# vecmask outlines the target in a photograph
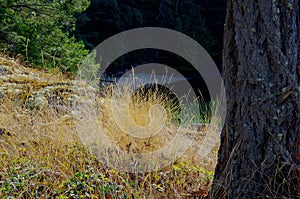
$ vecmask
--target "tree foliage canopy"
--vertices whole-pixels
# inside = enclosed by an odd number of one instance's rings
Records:
[[[74,33],[76,38],[83,41],[88,49],[93,49],[104,40],[123,31],[136,28],[147,27],[159,27],[173,29],[189,36],[201,44],[212,56],[216,55],[216,41],[207,28],[205,20],[201,15],[203,9],[200,3],[194,0],[109,0],[92,0],[91,5],[86,11],[76,14],[77,21]],[[111,64],[107,71],[113,74],[144,63],[160,63],[171,66],[175,69],[181,72],[185,72],[193,74],[193,67],[185,60],[178,56],[169,52],[156,49],[140,49],[121,56]]]
[[[70,37],[70,31],[75,30],[75,23],[76,19],[74,15],[85,10],[90,5],[89,0],[76,0],[72,1],[62,0],[17,0],[13,1],[7,0],[0,0],[0,50],[8,51],[13,54],[20,54],[24,56],[26,60],[31,64],[48,68],[58,67],[65,71],[75,71],[78,63],[82,57],[86,55],[88,51],[84,49],[84,44],[81,42],[77,42],[74,37]]]
[[[84,41],[91,50],[93,48],[105,39],[119,32],[134,28],[150,26],[168,28],[173,29],[188,35],[196,40],[208,50],[210,50],[215,43],[215,39],[211,35],[206,26],[205,19],[201,16],[202,8],[200,3],[194,0],[187,0],[183,1],[177,0],[92,0],[91,5],[87,10],[81,13],[77,14],[77,29],[75,33],[76,36]]]

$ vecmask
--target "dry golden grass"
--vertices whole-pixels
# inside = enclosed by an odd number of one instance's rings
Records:
[[[24,104],[26,100],[21,103],[16,104],[16,99],[7,97],[0,103],[0,126],[5,132],[0,137],[0,197],[25,198],[194,198],[204,196],[209,188],[213,174],[216,157],[216,146],[206,158],[199,160],[195,154],[196,148],[190,148],[183,157],[177,159],[171,164],[157,170],[144,173],[130,173],[107,167],[88,146],[82,143],[82,136],[78,131],[85,130],[91,138],[99,138],[99,136],[94,137],[93,132],[97,132],[102,128],[109,139],[114,141],[120,148],[129,153],[147,153],[155,151],[164,146],[173,138],[177,131],[177,127],[173,119],[174,107],[170,106],[163,96],[157,96],[146,100],[141,96],[130,97],[130,93],[123,90],[121,94],[117,93],[114,99],[109,91],[105,97],[101,98],[95,93],[95,101],[87,100],[77,103],[77,107],[64,105],[63,111],[55,109],[50,102],[47,107],[42,109],[28,109]],[[142,128],[150,127],[144,132],[150,133],[158,126],[163,125],[162,130],[158,133],[144,138],[131,136],[126,133],[126,125],[133,121]],[[125,112],[119,106],[127,104],[128,113],[129,117],[116,118],[124,125],[121,129],[115,116]],[[61,76],[57,77],[46,74],[51,81],[63,81]],[[76,111],[84,109],[83,120],[78,120]],[[203,140],[201,134],[194,147]],[[39,84],[39,82],[27,82],[26,84]],[[183,136],[191,132],[182,131]],[[85,126],[78,128],[78,124],[85,124]],[[7,64],[15,64],[6,60]],[[41,87],[32,85],[37,89]],[[160,105],[153,108],[156,103]],[[118,110],[112,110],[118,106]],[[89,116],[90,121],[85,116]],[[87,99],[94,97],[88,96]]]

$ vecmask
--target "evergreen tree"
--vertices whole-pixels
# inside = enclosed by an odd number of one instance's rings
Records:
[[[214,39],[206,27],[205,21],[203,17],[201,17],[202,8],[196,1],[192,0],[183,1],[175,0],[95,0],[91,0],[91,6],[84,12],[77,14],[77,28],[75,32],[76,37],[82,39],[89,48],[92,49],[102,41],[115,34],[129,29],[150,26],[168,28],[173,29],[188,35],[199,42],[205,48],[210,51],[212,46],[216,43]]]
[[[62,69],[62,71],[70,71],[75,72],[77,69],[77,65],[82,58],[89,52],[84,49],[84,42],[77,42],[74,37],[70,37],[70,32],[75,30],[75,23],[76,19],[74,15],[85,10],[89,5],[89,0],[76,0],[72,1],[62,0],[17,0],[13,1],[5,0],[0,0],[0,51],[7,51],[15,55],[20,54],[24,56],[26,61],[31,64],[48,68],[58,67]]]

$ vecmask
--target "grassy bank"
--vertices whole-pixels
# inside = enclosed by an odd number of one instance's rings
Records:
[[[216,158],[217,147],[213,148],[207,157],[199,158],[197,154],[197,145],[201,144],[205,136],[203,132],[184,130],[179,132],[187,136],[193,136],[196,140],[183,156],[177,158],[174,162],[156,170],[143,173],[133,173],[122,171],[109,167],[99,159],[90,146],[82,143],[82,138],[78,133],[78,121],[74,112],[77,106],[89,104],[89,96],[80,96],[77,92],[82,89],[75,89],[66,94],[57,96],[50,101],[45,93],[47,103],[35,107],[27,105],[32,96],[36,95],[41,89],[56,90],[67,85],[57,83],[62,82],[72,85],[73,81],[64,78],[61,74],[46,74],[42,72],[24,68],[13,61],[7,60],[1,62],[2,66],[17,68],[22,71],[23,81],[19,84],[26,87],[26,98],[22,92],[15,96],[11,97],[5,93],[0,105],[0,188],[0,198],[7,198],[137,198],[185,198],[202,197],[207,193],[212,179]],[[87,133],[104,126],[108,137],[116,142],[120,148],[130,153],[149,152],[157,150],[169,142],[178,131],[172,120],[173,106],[165,106],[165,97],[158,96],[144,102],[141,96],[134,99],[122,91],[116,104],[128,103],[130,117],[121,117],[121,119],[130,119],[143,128],[151,123],[151,117],[165,116],[165,127],[160,134],[153,135],[147,138],[129,137],[124,130],[118,126],[111,105],[113,99],[110,94],[100,98],[95,91],[95,99],[89,109],[85,109],[85,113],[94,113],[93,122],[97,125],[93,126],[86,125],[82,127]],[[15,77],[8,73],[3,75],[0,84],[4,88],[7,82],[12,82]],[[63,103],[72,96],[77,96],[75,103]],[[32,76],[25,76],[30,73],[39,77],[34,81],[29,81]],[[153,112],[149,111],[154,104],[162,104]],[[161,120],[157,119],[157,123],[150,125],[159,126]],[[52,89],[53,84],[62,85]],[[48,83],[41,80],[47,77]],[[83,89],[86,95],[89,89]],[[169,107],[164,112],[162,107]],[[123,113],[120,108],[117,113]],[[39,96],[34,102],[43,97]],[[163,113],[158,115],[154,113]]]

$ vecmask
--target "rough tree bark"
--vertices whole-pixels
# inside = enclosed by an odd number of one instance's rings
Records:
[[[227,118],[221,136],[221,143],[214,181],[210,196],[212,198],[300,198],[300,96],[300,43],[299,0],[227,0],[227,13],[225,25],[223,59],[223,74],[227,95]]]

